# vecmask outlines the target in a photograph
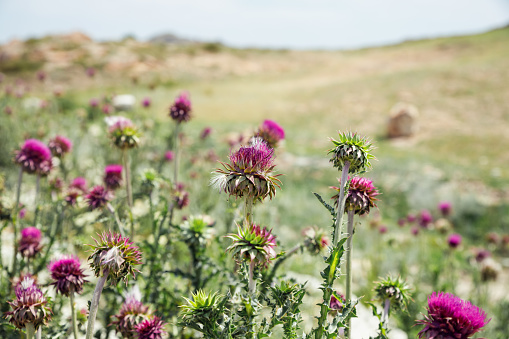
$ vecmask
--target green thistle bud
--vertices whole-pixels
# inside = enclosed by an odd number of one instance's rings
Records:
[[[192,216],[179,227],[180,228],[182,240],[186,243],[196,245],[194,246],[205,248],[209,240],[213,237],[214,233],[214,229],[211,227],[214,225],[214,221],[208,216]]]
[[[226,236],[234,241],[232,245],[227,248],[227,251],[231,252],[233,256],[239,263],[243,261],[254,261],[257,266],[266,266],[270,260],[276,257],[275,246],[276,248],[276,243],[275,236],[271,234],[271,231],[264,227],[262,230],[260,226],[255,224],[251,224],[241,228],[238,224],[238,234],[231,234]]]
[[[343,133],[339,132],[339,140],[331,139],[331,140],[335,147],[328,151],[328,154],[332,154],[332,158],[330,160],[337,169],[341,171],[347,161],[350,163],[349,172],[353,174],[364,172],[371,168],[370,159],[374,159],[374,157],[370,152],[373,148],[371,142],[366,138],[362,137],[355,133],[349,132],[345,132]]]
[[[409,300],[411,300],[411,287],[399,276],[396,278],[394,278],[389,275],[386,279],[376,282],[375,290],[377,297],[382,303],[389,299],[390,303],[390,307],[396,310],[406,308]]]

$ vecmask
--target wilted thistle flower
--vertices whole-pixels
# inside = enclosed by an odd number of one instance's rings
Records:
[[[353,177],[352,179],[348,178],[349,182],[348,189],[348,193],[346,194],[345,211],[352,210],[359,215],[369,214],[370,208],[377,206],[375,202],[379,199],[375,198],[380,194],[377,189],[373,184],[372,180],[361,177]],[[334,195],[331,199],[333,199],[336,206],[337,207],[340,188],[332,186],[331,188],[337,190],[338,194]]]
[[[51,151],[45,144],[38,140],[34,139],[27,139],[24,143],[20,150],[16,152],[15,158],[15,162],[22,166],[24,172],[31,174],[37,173],[35,174],[45,175],[49,174],[52,167]]]
[[[50,190],[53,192],[60,193],[62,192],[63,184],[62,178],[56,177],[48,181]]]
[[[86,194],[85,198],[89,206],[93,210],[106,206],[109,201],[113,199],[113,192],[107,189],[103,186],[98,185],[94,187]]]
[[[73,145],[71,141],[65,137],[58,135],[49,141],[48,145],[51,152],[55,157],[61,157],[70,152],[72,148]]]
[[[131,274],[135,279],[135,273],[140,271],[133,266],[141,264],[141,253],[138,247],[133,245],[127,237],[123,237],[119,234],[108,232],[104,232],[99,236],[99,240],[94,239],[96,245],[90,245],[93,252],[87,260],[91,261],[90,265],[97,277],[101,276],[106,269],[108,272],[108,278],[112,284],[116,284],[122,278],[127,285],[128,274]]]
[[[21,230],[21,238],[19,242],[19,251],[23,257],[27,258],[31,258],[41,251],[42,247],[41,242],[42,234],[40,230],[35,227],[28,227]]]
[[[330,160],[337,169],[341,171],[347,161],[350,162],[349,173],[361,173],[371,168],[370,160],[375,158],[370,152],[372,151],[373,147],[370,141],[366,138],[360,136],[356,133],[349,132],[339,133],[339,140],[330,139],[335,146],[327,152],[333,156]]]
[[[264,120],[264,121],[256,132],[254,137],[259,137],[263,139],[271,148],[275,148],[279,142],[285,138],[285,133],[283,128],[278,124],[274,121],[270,120]]]
[[[170,112],[169,114],[172,119],[178,123],[190,121],[191,117],[191,102],[189,96],[187,92],[183,92],[175,99],[174,104],[170,108]]]
[[[147,108],[151,106],[151,99],[149,97],[145,97],[142,101],[142,106],[145,108]]]
[[[54,285],[57,292],[65,296],[70,296],[71,293],[81,294],[83,285],[86,281],[84,271],[81,267],[80,260],[75,256],[64,256],[63,258],[51,262],[48,266],[51,276],[54,281],[51,285]]]
[[[388,275],[387,278],[381,280],[375,283],[376,284],[375,291],[377,298],[383,303],[389,299],[391,308],[397,310],[406,308],[409,300],[411,300],[410,293],[411,295],[411,287],[400,277],[394,278]]]
[[[113,142],[118,148],[122,149],[126,149],[133,148],[137,146],[139,141],[139,133],[136,127],[130,119],[120,116],[114,116],[106,118],[105,119],[108,126],[108,131]]]
[[[105,173],[104,182],[107,188],[111,190],[114,190],[120,187],[122,182],[122,171],[123,167],[121,165],[115,164],[113,165],[109,165],[105,167]]]
[[[8,302],[13,310],[5,313],[7,320],[19,329],[24,329],[27,324],[33,324],[36,330],[42,325],[46,324],[51,318],[52,313],[42,292],[35,284],[34,280],[28,277],[25,277],[19,286],[15,289],[16,298],[13,302]]]
[[[448,237],[448,241],[449,247],[453,248],[457,248],[461,243],[462,242],[462,238],[460,234],[458,234],[454,233],[456,234],[452,234]]]
[[[256,266],[267,266],[271,259],[276,257],[275,247],[277,246],[275,236],[265,226],[262,230],[259,225],[253,224],[242,227],[238,226],[238,234],[230,234],[226,236],[233,240],[233,244],[228,247],[227,249],[233,256],[237,262],[248,261],[254,261]]]
[[[429,226],[433,221],[433,219],[429,211],[425,210],[422,210],[418,218],[418,222],[420,226],[424,228],[428,228]]]
[[[312,254],[318,254],[330,245],[330,240],[327,236],[326,233],[316,227],[309,227],[304,229],[302,233],[305,237],[304,244],[305,248]]]
[[[136,338],[135,326],[148,319],[151,313],[148,306],[145,305],[133,295],[128,295],[125,301],[122,305],[118,314],[113,316],[117,319],[110,324],[115,326],[116,332],[121,334],[123,338]]]
[[[439,203],[438,208],[443,216],[446,217],[450,215],[451,213],[452,208],[452,204],[451,203],[447,201],[444,201]]]
[[[417,322],[425,326],[419,333],[419,338],[432,339],[466,339],[478,332],[492,319],[486,320],[487,316],[485,311],[469,302],[461,299],[453,294],[440,292],[433,292],[428,298],[428,314],[425,319]]]
[[[481,262],[481,280],[484,282],[497,280],[499,274],[502,270],[502,266],[492,258],[487,258]]]
[[[175,207],[180,210],[188,206],[190,201],[189,200],[189,193],[186,191],[181,189],[175,191],[174,199],[175,203]]]
[[[154,316],[150,318],[135,326],[135,330],[137,335],[136,339],[161,339],[166,333],[164,330],[165,323],[157,316]]]
[[[77,203],[79,195],[80,197],[80,192],[76,189],[72,189],[72,188],[68,190],[64,198],[65,202],[70,206],[75,206]]]
[[[274,168],[274,150],[260,139],[256,139],[251,145],[242,147],[237,151],[229,155],[230,163],[225,163],[221,162],[224,168],[215,170],[217,174],[211,179],[211,184],[228,194],[237,197],[247,196],[256,200],[262,200],[268,196],[271,198],[276,195],[276,187],[280,188],[280,180],[276,178],[281,174],[274,175],[272,172]]]
[[[71,183],[69,187],[72,188],[78,189],[79,190],[83,193],[87,192],[88,190],[87,186],[87,182],[85,178],[81,177],[76,177]]]

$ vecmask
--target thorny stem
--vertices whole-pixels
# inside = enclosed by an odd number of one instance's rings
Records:
[[[121,237],[125,237],[124,227],[117,214],[116,211],[110,203],[106,203],[108,204],[106,206],[108,210],[113,216],[114,217],[119,229],[120,233],[123,236]]]
[[[340,192],[338,198],[338,205],[334,236],[333,243],[335,246],[339,240],[342,236],[343,231],[342,226],[342,219],[344,211],[345,191],[346,185],[347,187],[347,182],[348,174],[350,166],[350,161],[345,161],[342,171],[340,182]]]
[[[347,302],[350,302],[352,297],[352,260],[353,242],[354,210],[350,209],[347,211],[348,217],[348,224],[347,229],[348,237],[346,245],[346,293],[345,298]],[[347,329],[345,338],[351,338],[351,318],[348,318]]]
[[[16,276],[17,268],[17,255],[19,246],[18,239],[18,220],[19,216],[18,215],[20,196],[21,188],[23,174],[23,170],[24,169],[20,168],[19,173],[17,186],[16,197],[16,202],[12,212],[12,216],[14,231],[14,243],[13,264],[11,277]]]
[[[252,260],[251,261],[249,265],[249,284],[248,286],[250,295],[254,298],[254,296],[256,288],[256,281],[253,276],[254,276],[255,262],[256,261]]]
[[[385,299],[384,306],[384,316],[383,320],[385,323],[387,327],[388,325],[389,316],[390,304],[390,299]]]
[[[129,208],[130,229],[130,233],[131,239],[134,239],[134,225],[132,213],[133,203],[132,189],[131,184],[130,171],[129,156],[127,151],[129,151],[127,149],[123,149],[123,161],[125,170],[126,190],[127,196],[127,200]]]
[[[252,220],[252,216],[253,198],[248,196],[247,198],[246,196],[245,207],[245,217],[246,225],[250,225]]]
[[[42,327],[39,327],[36,333],[36,339],[42,339]]]
[[[99,303],[100,297],[106,281],[108,277],[109,271],[108,269],[105,269],[102,276],[99,279],[96,286],[91,303],[86,335],[86,339],[92,339],[94,330],[95,324]]]
[[[32,323],[27,323],[26,326],[26,339],[33,339],[35,336],[35,331],[34,324]]]
[[[71,311],[72,315],[72,325],[74,337],[74,339],[78,339],[78,335],[77,318],[75,300],[75,296],[74,287],[72,287],[72,290],[70,294]]]

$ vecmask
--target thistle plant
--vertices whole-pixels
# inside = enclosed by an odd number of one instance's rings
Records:
[[[123,279],[127,285],[128,276],[131,275],[135,278],[135,273],[139,271],[133,266],[141,264],[141,253],[138,247],[133,245],[128,238],[122,237],[121,235],[109,232],[105,232],[100,235],[98,240],[94,239],[96,245],[89,245],[92,249],[93,253],[89,256],[90,266],[94,272],[95,276],[99,278],[94,293],[90,308],[90,312],[88,324],[86,338],[91,339],[93,334],[100,296],[105,284],[108,279],[113,286]]]
[[[272,148],[276,148],[281,140],[285,139],[285,132],[283,128],[278,124],[274,121],[270,120],[265,120],[263,122],[255,133],[255,137],[258,137],[262,139]]]
[[[69,153],[72,149],[73,144],[72,143],[69,139],[63,136],[58,135],[49,140],[48,146],[53,156],[60,158],[64,156]]]

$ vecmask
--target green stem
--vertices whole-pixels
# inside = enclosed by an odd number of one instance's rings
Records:
[[[37,174],[36,181],[36,186],[35,201],[34,206],[35,204],[34,222],[34,226],[38,225],[37,224],[38,217],[39,211],[39,203],[40,185],[40,174]]]
[[[123,236],[121,237],[125,237],[124,227],[118,216],[118,215],[113,207],[110,203],[107,203],[106,208],[107,206],[108,211],[111,213],[115,220],[119,229],[120,233]]]
[[[95,324],[99,303],[100,297],[106,281],[109,273],[109,269],[103,270],[103,275],[99,279],[96,286],[91,303],[86,335],[86,339],[92,339],[93,337]]]
[[[245,216],[246,226],[248,226],[251,224],[252,220],[252,216],[253,200],[254,200],[253,198],[248,196],[245,201]]]
[[[348,237],[346,247],[346,293],[345,298],[347,302],[350,302],[352,298],[352,260],[353,242],[354,210],[350,209],[347,211],[348,217],[348,222],[347,231]],[[347,324],[347,329],[345,333],[345,338],[347,339],[351,338],[351,318],[349,318]]]
[[[70,294],[71,312],[72,314],[72,325],[74,337],[74,339],[78,339],[78,334],[77,317],[75,301],[75,295],[74,288],[72,288],[72,290]]]
[[[21,187],[23,174],[23,170],[24,169],[20,168],[19,173],[17,186],[16,197],[16,202],[12,212],[12,216],[14,231],[14,246],[13,261],[13,265],[11,275],[12,278],[17,275],[17,255],[19,247],[18,238],[18,223],[19,215],[18,217],[19,210],[19,206]]]
[[[36,333],[36,339],[42,339],[42,327],[39,327]]]
[[[130,173],[130,168],[128,151],[127,149],[123,149],[123,160],[125,171],[126,189],[127,197],[127,201],[129,208],[130,229],[130,233],[131,239],[132,241],[134,238],[134,224],[132,215],[133,201],[131,182]]]
[[[253,299],[254,299],[256,288],[256,281],[254,278],[255,261],[253,260],[252,259],[249,265],[249,285],[248,283],[249,292]]]
[[[174,183],[173,183],[176,189],[178,177],[179,161],[179,140],[178,138],[180,123],[177,122],[175,126],[174,135],[174,157],[175,155],[174,162]]]
[[[35,336],[35,331],[34,324],[32,323],[27,323],[26,326],[26,339],[33,339]]]
[[[385,299],[384,306],[384,315],[383,322],[385,323],[385,327],[388,328],[389,317],[390,307],[390,299]]]
[[[340,182],[340,192],[338,198],[338,205],[336,221],[334,235],[333,244],[336,245],[339,240],[342,236],[343,231],[342,226],[342,220],[344,212],[345,189],[347,185],[348,174],[350,166],[350,161],[345,161],[342,171]]]

